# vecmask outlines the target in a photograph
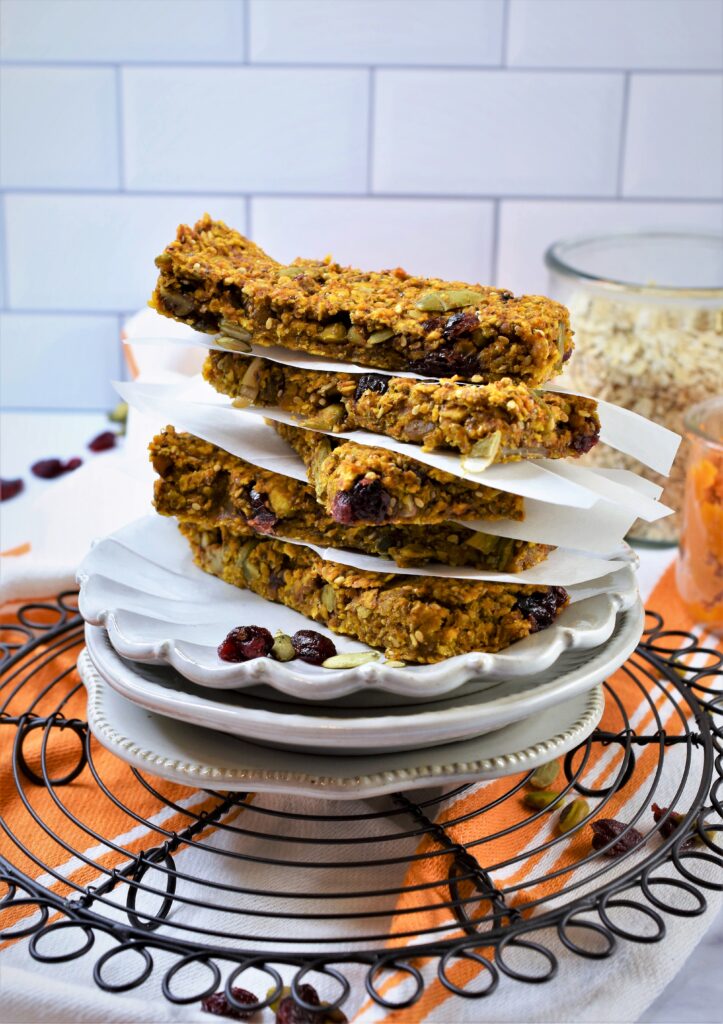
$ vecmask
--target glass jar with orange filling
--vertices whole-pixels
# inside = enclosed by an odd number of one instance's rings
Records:
[[[679,593],[698,623],[723,637],[723,395],[691,407],[685,418],[685,429],[689,444],[683,513],[683,527],[676,576]]]

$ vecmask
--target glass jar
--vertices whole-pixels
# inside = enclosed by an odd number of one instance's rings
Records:
[[[723,395],[700,404],[688,411],[685,421],[688,455],[680,548],[676,569],[676,580],[680,595],[697,622],[723,637]]]
[[[565,370],[564,385],[631,409],[682,434],[684,411],[691,406],[723,391],[723,236],[661,232],[651,232],[565,240],[554,243],[544,255],[551,277],[549,293],[569,307],[575,338],[575,351]],[[662,498],[677,514],[650,524],[638,519],[628,538],[661,545],[677,543],[684,489],[684,469],[687,457],[685,441],[667,479],[601,443],[585,457],[588,464],[632,469],[664,487]]]

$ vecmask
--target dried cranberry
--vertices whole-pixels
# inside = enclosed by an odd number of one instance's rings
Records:
[[[44,479],[53,479],[67,472],[70,472],[76,469],[82,464],[82,460],[76,457],[64,462],[56,458],[40,460],[35,463],[31,466],[32,473],[38,477]]]
[[[545,591],[538,591],[519,595],[515,607],[531,622],[532,628],[531,632],[535,633],[550,626],[554,620],[558,609],[564,605],[567,599],[567,592],[561,587],[554,586]]]
[[[237,1020],[247,1020],[255,1013],[254,1008],[247,1011],[239,1010],[229,1002],[224,992],[219,991],[204,999],[201,1004],[203,1010],[208,1013],[220,1016],[225,1016]],[[256,996],[241,987],[232,987],[231,992],[235,1000],[243,1004],[255,1007],[258,1001]]]
[[[276,1024],[317,1024],[318,1016],[316,1012],[309,1011],[297,1005],[291,996],[286,996],[280,1002],[277,1009],[275,1019]]]
[[[583,434],[573,435],[570,444],[571,448],[580,454],[584,454],[591,450],[598,442],[599,438],[599,430],[595,430],[592,434]]]
[[[314,630],[299,630],[292,637],[292,645],[297,656],[307,663],[314,665],[320,665],[329,658],[335,656],[337,652],[334,644],[329,638]]]
[[[458,312],[449,317],[444,326],[443,331],[443,336],[447,341],[451,341],[462,335],[472,333],[479,325],[478,314],[469,312]]]
[[[273,511],[267,503],[266,496],[252,488],[249,492],[249,500],[253,511],[253,515],[248,521],[249,525],[253,527],[256,531],[265,534],[270,534],[274,532],[274,528],[278,520]]]
[[[352,487],[350,493],[352,511],[355,519],[379,523],[383,521],[390,503],[390,496],[378,479],[369,480],[363,479],[356,482]]]
[[[298,986],[297,987],[298,994],[301,1000],[304,1002],[314,1006],[320,1006],[320,999],[316,990],[313,986],[307,983],[305,983]]]
[[[500,290],[499,295],[501,301],[506,302],[514,298],[514,294],[506,290]]]
[[[410,361],[408,370],[427,376],[440,378],[453,376],[468,377],[473,376],[479,372],[478,358],[476,353],[461,354],[450,348],[441,347],[417,360]]]
[[[366,391],[370,391],[382,395],[388,390],[389,378],[379,374],[365,374],[359,378],[354,397],[357,402]]]
[[[426,334],[428,334],[436,330],[442,332],[444,328],[446,321],[443,316],[436,316],[422,322],[422,328]]]
[[[345,524],[361,521],[380,523],[384,521],[392,498],[378,479],[371,480],[359,479],[348,492],[340,492],[336,495],[332,504],[332,517],[335,521]]]
[[[573,352],[573,347],[569,347],[564,353],[562,357],[562,362],[564,363],[568,361],[571,357]]]
[[[651,807],[656,824],[665,818],[659,830],[661,836],[665,839],[669,838],[679,827],[684,819],[684,815],[679,812],[671,811],[666,807],[661,807],[654,802]],[[687,849],[693,847],[696,843],[696,835],[692,834],[686,837],[681,844],[681,849]]]
[[[348,1024],[348,1017],[339,1009],[328,1010],[328,1004],[321,1002],[315,989],[310,984],[303,984],[298,987],[298,996],[305,1003],[319,1009],[313,1010],[298,1005],[290,994],[290,990],[285,988],[276,1013],[276,1024]]]
[[[599,851],[608,846],[613,840],[618,839],[605,851],[605,855],[612,858],[618,857],[632,850],[643,842],[643,836],[639,831],[622,822],[612,819],[601,819],[590,824],[594,834],[592,841],[592,848]]]
[[[19,479],[7,480],[0,480],[0,501],[8,500],[14,497],[24,489],[24,483],[22,479],[18,478]]]
[[[354,523],[354,515],[352,507],[352,501],[350,492],[346,491],[341,491],[336,494],[333,500],[331,508],[331,515],[335,522],[346,524]]]
[[[239,662],[250,660],[268,655],[273,645],[273,639],[271,633],[263,627],[252,625],[250,626],[240,626],[230,631],[218,648],[219,657],[224,661]]]
[[[276,1013],[276,1024],[321,1024],[325,1021],[326,1017],[322,1010],[310,1010],[297,1004],[291,995],[286,995],[280,1001]],[[320,999],[315,989],[310,984],[303,984],[297,987],[299,998],[311,1006],[320,1007]]]
[[[101,452],[112,448],[116,446],[117,435],[111,431],[103,431],[87,444],[88,449],[94,452]]]

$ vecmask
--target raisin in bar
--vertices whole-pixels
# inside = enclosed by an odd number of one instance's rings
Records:
[[[434,524],[450,519],[513,519],[519,521],[524,518],[524,501],[520,496],[470,482],[383,448],[372,447],[273,421],[268,422],[294,449],[304,462],[318,501],[334,521],[345,524],[366,523]]]
[[[431,562],[496,571],[519,572],[544,560],[551,550],[549,546],[487,535],[447,521],[431,525],[343,526],[322,512],[310,486],[286,476],[258,468],[193,435],[178,433],[170,426],[150,442],[150,459],[159,477],[154,486],[154,503],[158,512],[204,529],[225,528],[230,534],[247,539],[255,535],[280,536],[325,546],[342,547],[377,556],[390,558],[399,566],[417,566]]]
[[[536,390],[507,379],[488,384],[457,383],[451,380],[432,381],[367,374],[361,376],[297,368],[257,357],[253,358],[212,350],[204,364],[204,375],[216,390],[232,397],[239,406],[278,407],[294,416],[305,427],[318,430],[339,431],[362,429],[421,446],[424,450],[451,450],[501,463],[523,459],[578,457],[588,451],[598,442],[600,426],[594,399]]]
[[[221,334],[262,345],[277,345],[384,369],[413,371],[429,376],[458,376],[488,380],[510,377],[536,386],[558,373],[573,348],[568,311],[561,304],[541,296],[516,297],[502,289],[410,276],[400,269],[368,273],[330,261],[297,260],[283,267],[243,235],[206,215],[193,228],[181,224],[176,238],[156,260],[160,273],[150,304],[159,312],[204,332]]]
[[[210,531],[182,521],[178,526],[191,545],[195,561],[200,568],[235,586],[246,588],[268,600],[278,602],[328,626],[333,632],[352,637],[384,651],[388,657],[416,663],[429,663],[473,651],[496,652],[525,637],[551,625],[570,599],[563,588],[464,581],[440,578],[371,573],[320,559],[311,549],[261,537],[244,540],[223,527]]]

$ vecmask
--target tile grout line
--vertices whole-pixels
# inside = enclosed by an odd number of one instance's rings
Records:
[[[490,278],[493,285],[498,286],[499,233],[501,210],[501,198],[496,198],[493,204],[492,232],[491,239],[490,266]]]
[[[631,71],[626,71],[624,78],[619,144],[618,162],[616,184],[616,194],[618,198],[623,198],[623,186],[625,169],[630,99],[631,75]]]
[[[2,289],[2,306],[4,310],[10,310],[10,299],[9,288],[10,284],[9,265],[9,256],[7,240],[7,210],[6,195],[4,190],[0,195],[0,270]]]
[[[116,112],[116,134],[118,173],[118,188],[121,192],[125,192],[124,141],[123,112],[123,97],[122,68],[120,64],[116,64],[115,70]]]
[[[702,76],[722,76],[722,67],[690,68],[652,67],[643,68],[572,66],[516,65],[494,63],[482,64],[377,63],[345,62],[274,62],[254,61],[249,63],[249,68],[264,70],[367,70],[371,68],[375,70],[467,72],[498,72],[502,70],[508,73],[573,74],[622,74],[627,71],[643,75]],[[202,61],[147,61],[130,59],[123,61],[123,67],[162,70],[237,69],[242,66],[238,60]],[[72,61],[3,59],[0,65],[6,67],[53,67],[61,69],[116,67],[116,63],[110,60],[102,61],[76,60]]]
[[[245,198],[246,231],[246,237],[253,239],[253,219],[252,196],[248,194]]]
[[[557,202],[610,202],[617,201],[650,203],[654,202],[691,204],[720,203],[723,199],[723,194],[702,196],[638,195],[621,196],[597,193],[572,194],[563,192],[543,193],[402,192],[388,191],[376,191],[369,195],[365,191],[325,192],[283,190],[270,192],[253,190],[179,189],[127,189],[123,191],[124,198],[203,197],[213,199],[222,198],[239,199],[248,194],[256,198],[273,199],[354,200],[369,198],[375,199],[449,201],[489,201],[501,198],[510,201]],[[66,188],[41,186],[37,187],[8,187],[2,191],[10,198],[14,196],[40,196],[44,197],[65,196],[73,198],[118,196],[118,190],[113,188]]]
[[[510,0],[503,0],[503,6],[501,32],[501,41],[500,68],[508,68],[507,60],[508,54],[508,40],[510,9]]]
[[[108,410],[106,406],[77,407],[61,406],[8,406],[6,405],[0,408],[0,412],[4,415],[12,414],[43,413],[55,413],[63,415],[84,413],[93,414],[106,414]]]
[[[123,343],[122,336],[125,314],[119,312],[117,315],[118,334],[117,341],[117,380],[124,380],[127,378],[126,365],[123,349]],[[119,401],[120,396],[116,397]]]
[[[248,66],[251,63],[250,56],[251,49],[250,44],[251,20],[250,0],[243,0],[242,31],[243,31],[242,48],[242,53],[243,63]]]
[[[374,67],[370,67],[368,78],[368,108],[367,119],[366,190],[367,195],[373,195],[374,148],[375,122],[376,84],[376,76]]]
[[[106,309],[82,309],[70,308],[66,309],[48,308],[6,307],[4,311],[9,314],[21,316],[51,316],[56,318],[65,316],[72,317],[92,317],[113,318],[118,315],[125,316],[132,315],[135,310],[130,313],[118,313],[116,308]]]

